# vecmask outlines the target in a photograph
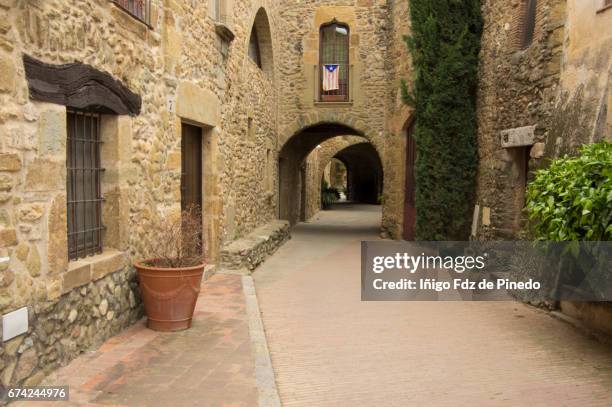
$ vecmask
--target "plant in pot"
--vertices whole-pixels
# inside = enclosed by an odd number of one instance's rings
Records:
[[[160,331],[177,331],[187,329],[191,326],[192,319],[199,292],[205,265],[203,253],[201,209],[197,206],[192,206],[178,214],[162,217],[152,227],[146,243],[146,250],[150,256],[148,260],[134,263],[138,274],[140,288],[147,317],[147,327]]]

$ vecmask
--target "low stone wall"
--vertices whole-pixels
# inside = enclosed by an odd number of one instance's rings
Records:
[[[268,257],[272,254],[290,238],[290,227],[287,221],[276,220],[256,229],[251,233],[243,238],[237,240],[222,248],[220,256],[220,269],[223,271],[236,271],[249,274]]]
[[[111,337],[135,322],[143,315],[136,273],[132,267],[125,265],[122,268],[99,279],[73,289],[52,301],[43,301],[28,307],[29,319],[29,329],[27,333],[4,343],[0,350],[0,387],[15,385],[36,385],[49,373],[73,359],[81,353]]]

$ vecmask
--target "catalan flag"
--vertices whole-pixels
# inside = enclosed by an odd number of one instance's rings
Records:
[[[323,84],[322,82],[323,91],[330,91],[339,90],[340,86],[339,85],[339,64],[327,64],[323,66]]]

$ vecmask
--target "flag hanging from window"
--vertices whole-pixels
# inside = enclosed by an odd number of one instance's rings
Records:
[[[339,90],[340,86],[339,85],[339,64],[327,64],[323,66],[323,91],[330,91]]]

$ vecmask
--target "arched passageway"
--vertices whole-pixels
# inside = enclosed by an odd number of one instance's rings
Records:
[[[360,147],[354,149],[348,148],[336,154],[338,159],[345,163],[351,178],[351,167],[355,167],[352,189],[355,193],[354,197],[363,202],[376,203],[382,187],[382,164],[378,153],[375,147],[369,143],[365,135],[351,127],[340,123],[320,123],[303,129],[289,138],[281,150],[279,156],[279,218],[288,220],[292,225],[309,217],[309,213],[306,209],[306,197],[314,191],[308,187],[308,177],[316,176],[314,185],[320,186],[321,175],[319,171],[314,175],[308,172],[305,163],[306,158],[315,148],[327,140],[341,136],[361,136],[363,140]],[[355,185],[364,179],[369,186]],[[373,176],[367,172],[373,172]]]
[[[382,192],[383,180],[383,172],[381,160],[373,146],[369,143],[365,142],[347,147],[334,156],[344,163],[347,169],[347,199],[354,202],[372,204],[379,204],[379,198]]]

